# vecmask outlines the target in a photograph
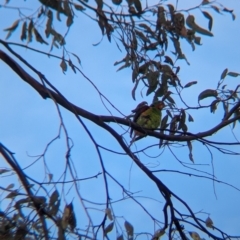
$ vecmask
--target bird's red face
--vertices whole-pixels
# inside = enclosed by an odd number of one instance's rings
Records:
[[[155,107],[158,108],[160,110],[162,110],[165,106],[164,102],[160,101],[159,101],[153,105],[157,106]]]

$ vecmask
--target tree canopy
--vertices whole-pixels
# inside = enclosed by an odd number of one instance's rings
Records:
[[[239,10],[238,3],[205,0],[188,2],[184,1],[96,0],[55,0],[15,1],[0,1],[1,21],[0,53],[2,78],[0,90],[1,114],[0,126],[1,180],[0,239],[172,239],[240,239],[239,211],[240,187],[238,179],[239,169],[239,123],[240,119],[239,76],[239,51],[235,45],[240,39],[237,23]]]

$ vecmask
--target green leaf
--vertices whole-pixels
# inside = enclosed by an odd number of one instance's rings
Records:
[[[206,90],[205,90],[199,94],[198,98],[198,102],[203,99],[205,98],[212,97],[217,97],[218,95],[217,91],[216,90],[208,89]]]
[[[186,88],[187,88],[193,85],[197,84],[197,81],[193,81],[188,83],[183,87]]]
[[[221,80],[225,78],[228,72],[228,68],[227,68],[222,72],[221,76],[220,80],[221,78]]]
[[[209,20],[208,24],[208,28],[210,32],[211,31],[213,23],[213,18],[212,17],[208,12],[202,11],[203,15]]]
[[[227,75],[233,77],[238,77],[240,74],[235,72],[228,72]]]

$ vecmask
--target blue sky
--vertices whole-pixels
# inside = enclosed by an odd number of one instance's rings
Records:
[[[14,152],[22,167],[26,167],[37,158],[31,157],[42,153],[47,143],[57,135],[60,123],[56,108],[51,100],[44,100],[1,61],[0,66],[1,77],[0,86],[0,138],[2,143]],[[94,83],[103,94],[124,114],[128,115],[139,102],[146,100],[150,102],[150,98],[142,97],[138,90],[135,102],[131,96],[132,85],[130,69],[125,69],[116,73],[117,67],[113,66],[114,62],[125,57],[117,48],[113,40],[111,45],[105,37],[97,47],[92,46],[100,41],[102,37],[98,25],[79,13],[67,38],[67,49],[80,57],[82,64],[81,69]],[[232,21],[230,14],[221,15],[211,12],[214,17],[213,32],[215,37],[211,38],[202,36],[202,46],[197,46],[193,53],[190,45],[182,41],[182,49],[191,65],[189,66],[183,61],[179,63],[181,67],[180,78],[183,85],[191,81],[198,81],[197,85],[185,90],[184,96],[190,105],[196,105],[198,94],[206,88],[215,88],[222,72],[226,68],[235,72],[240,72],[240,33],[239,29],[240,3],[236,1],[220,1],[230,9],[235,9],[236,20]],[[214,194],[212,181],[165,172],[157,174],[164,183],[190,205],[195,212],[202,211],[209,214],[217,227],[234,235],[240,235],[240,197],[240,192],[221,184],[215,184],[217,199]],[[24,48],[12,47],[30,63],[41,72],[73,103],[96,114],[103,115],[109,114],[92,85],[79,74],[74,74],[69,67],[66,74],[62,73],[59,60],[38,54]],[[74,146],[71,157],[80,178],[91,176],[101,171],[97,154],[91,140],[72,114],[60,108],[69,134],[74,142]],[[136,196],[146,196],[163,201],[159,195],[156,188],[127,157],[102,151],[102,156],[107,170],[129,190],[133,192],[140,192]],[[113,205],[119,223],[123,226],[123,219],[127,220],[133,224],[136,232],[154,232],[154,225],[141,209],[130,200]],[[240,188],[239,173],[240,167],[239,156],[230,156],[221,154],[213,150],[214,157],[213,162],[215,174],[218,179]],[[55,182],[61,176],[65,163],[65,157],[66,147],[63,133],[62,137],[51,145],[45,159]],[[167,149],[159,156],[159,148],[146,151],[149,155],[159,157],[149,158],[141,154],[139,159],[151,167],[158,165],[157,169],[169,169],[189,172],[190,170],[183,168]],[[189,124],[189,129],[195,133],[207,130],[219,122],[223,115],[223,111],[219,109],[215,114],[210,114],[209,110],[191,112],[194,118],[194,123]],[[101,175],[96,179],[80,182],[80,191],[83,197],[92,201],[105,202],[105,193]],[[191,166],[203,171],[212,172],[211,157],[207,150],[201,144],[193,142],[193,149],[195,164],[206,164]],[[83,119],[98,143],[116,151],[122,152],[116,141],[108,134],[93,124]],[[0,30],[10,26],[18,16],[17,11],[9,9],[0,8],[0,14],[4,17],[4,21],[0,21]],[[78,222],[84,222],[86,218],[73,189],[67,193],[70,185],[66,187],[64,200],[70,202],[74,197],[74,206],[79,213]],[[27,175],[34,176],[40,181],[44,179],[45,174],[43,160],[42,159],[26,170]],[[156,218],[162,214],[162,204],[147,198],[136,198],[143,203]],[[213,136],[211,140],[224,140],[233,139],[231,128],[229,126],[221,132]],[[109,184],[111,191],[111,198],[115,200],[122,197],[122,191],[109,179]],[[174,149],[175,153],[182,161],[190,163],[187,149]],[[200,12],[196,9],[194,13],[197,23],[206,28],[207,22]],[[137,143],[137,150],[157,142],[149,137]],[[183,1],[179,0],[179,9],[194,6],[202,1]],[[102,218],[104,209],[104,205],[97,207],[103,211],[89,210],[95,220]],[[238,84],[240,78],[233,78],[227,77],[225,82],[232,87]],[[49,47],[34,42],[29,45],[49,52]],[[6,186],[12,181],[17,183],[15,177],[1,179],[2,185]],[[13,34],[9,41],[19,41],[20,27]],[[0,210],[3,210],[7,203],[3,196],[0,200]],[[110,123],[122,134],[128,129]],[[113,115],[122,116],[107,103],[106,104]],[[19,1],[17,6],[24,5],[28,7],[29,1]],[[237,123],[234,132],[239,140],[239,127]],[[0,31],[0,38],[5,40],[6,32]],[[1,158],[0,168],[7,166]],[[64,33],[63,29],[56,22],[56,27]],[[37,78],[33,73],[24,66],[25,70]],[[126,141],[130,141],[128,134],[124,134]],[[61,50],[52,52],[61,56]],[[208,214],[201,214],[202,219],[207,218]],[[37,6],[33,3],[30,8],[34,9]],[[11,1],[14,7],[17,1]],[[4,47],[0,46],[1,50],[7,51]],[[189,231],[195,231],[190,226]],[[208,99],[203,101],[208,104]],[[114,232],[109,236],[114,237]]]

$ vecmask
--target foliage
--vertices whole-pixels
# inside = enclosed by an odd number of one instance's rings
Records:
[[[0,59],[45,99],[51,99],[55,104],[60,121],[59,134],[48,143],[44,151],[38,159],[43,159],[45,171],[44,181],[38,181],[32,176],[27,175],[12,152],[2,143],[0,149],[3,158],[10,168],[0,168],[0,174],[5,176],[14,172],[21,184],[17,187],[13,184],[1,188],[4,198],[9,200],[9,206],[0,213],[0,235],[6,239],[61,239],[78,238],[93,239],[110,238],[111,234],[115,230],[117,239],[135,239],[144,235],[148,238],[156,240],[165,237],[169,239],[200,239],[207,235],[213,239],[227,239],[240,238],[240,236],[232,236],[216,226],[210,217],[200,217],[192,210],[191,206],[162,181],[158,174],[162,171],[158,167],[154,170],[142,161],[145,149],[134,152],[129,144],[127,136],[131,128],[159,141],[146,147],[158,152],[169,149],[173,157],[191,172],[179,172],[182,174],[209,179],[215,182],[228,184],[216,179],[214,173],[210,174],[200,170],[194,165],[193,143],[199,142],[212,154],[211,149],[230,155],[240,155],[227,147],[240,145],[238,141],[227,142],[211,140],[210,136],[229,126],[235,127],[240,118],[239,84],[233,88],[224,83],[226,77],[238,78],[240,73],[230,71],[226,68],[222,73],[216,87],[206,89],[198,94],[198,106],[193,106],[184,99],[185,91],[199,83],[195,81],[184,84],[180,77],[182,70],[179,62],[183,61],[190,64],[181,46],[186,41],[193,50],[202,47],[201,38],[213,37],[212,29],[215,14],[227,14],[235,19],[233,11],[215,1],[204,0],[193,8],[178,10],[178,1],[173,5],[164,0],[152,5],[139,0],[113,0],[109,2],[101,0],[89,2],[85,0],[44,0],[34,1],[36,9],[27,16],[24,8],[16,7],[17,1],[6,1],[1,11],[19,11],[19,18],[5,28],[6,40],[0,39],[0,43],[8,52],[0,50]],[[133,87],[130,94],[135,101],[137,92],[152,98],[152,102],[163,101],[166,107],[159,127],[154,131],[140,126],[133,121],[134,115],[119,117],[110,114],[106,116],[96,114],[71,103],[27,58],[20,55],[12,47],[24,48],[59,59],[61,69],[65,75],[70,69],[75,73],[80,74],[95,87],[100,96],[113,105],[97,88],[94,82],[87,77],[81,69],[81,59],[76,52],[69,52],[68,47],[71,40],[68,35],[74,28],[77,15],[83,15],[98,25],[102,35],[102,39],[106,37],[108,41],[122,51],[123,58],[114,63],[118,72],[130,68]],[[161,216],[155,216],[137,199],[137,194],[128,190],[126,185],[109,171],[106,163],[103,158],[102,149],[113,153],[126,155],[150,181],[156,185],[162,212]],[[75,147],[65,125],[61,106],[72,114],[87,134],[95,148],[102,171],[86,179],[78,178],[79,173],[71,157],[71,151]],[[139,234],[134,223],[126,220],[121,224],[116,214],[115,201],[133,201],[152,220],[155,231],[145,233],[144,229]],[[61,135],[61,131],[65,137],[66,146],[65,166],[62,170],[62,177],[57,181],[53,181],[53,174],[49,171],[45,160],[48,149]],[[85,180],[89,181],[102,176],[106,198],[103,205],[85,199],[81,194],[78,183]],[[189,124],[194,124],[195,112],[208,109],[209,114],[221,112],[219,106],[223,106],[223,116],[215,126],[203,132],[189,132]],[[93,123],[114,138],[123,152],[119,153],[98,143],[95,139],[91,130],[83,119]],[[171,149],[176,146],[186,148],[188,151],[191,169],[174,154]],[[110,182],[115,184],[123,194],[121,200],[111,199],[110,193],[114,190],[110,187]],[[73,184],[67,191],[74,191],[78,201],[67,202],[65,187],[69,181]],[[207,26],[200,26],[194,10],[198,10],[207,21]],[[82,221],[75,206],[84,209],[86,221]],[[100,220],[91,216],[91,208],[101,212]],[[9,42],[19,28],[20,30],[18,42]],[[37,81],[27,70],[33,71],[37,76]],[[205,99],[212,99],[210,103],[204,105]],[[37,48],[31,47],[32,43],[39,44]],[[95,47],[101,47],[102,40]],[[20,63],[25,65],[29,70],[23,68]],[[142,84],[144,90],[138,90]],[[116,126],[122,126],[120,131]]]

